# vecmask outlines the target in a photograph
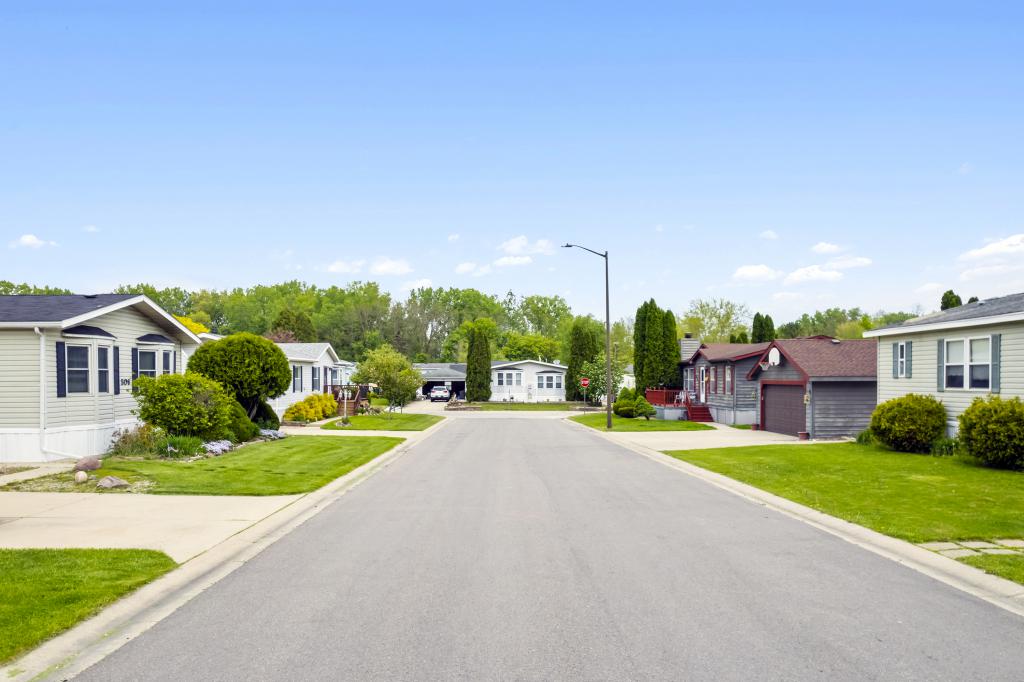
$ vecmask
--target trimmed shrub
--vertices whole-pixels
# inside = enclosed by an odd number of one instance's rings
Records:
[[[631,401],[635,400],[637,396],[637,392],[627,387],[623,387],[619,392],[615,402],[626,400],[624,401]]]
[[[634,403],[634,417],[643,417],[646,421],[656,414],[656,409],[642,396],[636,399]]]
[[[1011,469],[1024,469],[1024,403],[1018,398],[1006,400],[998,396],[991,396],[985,399],[981,398],[975,399],[959,418],[959,438],[964,450],[987,466]]]
[[[330,394],[312,394],[301,401],[288,407],[284,414],[284,421],[307,422],[318,421],[330,417],[336,416],[338,404]]]
[[[231,419],[232,397],[215,381],[190,371],[183,375],[169,374],[155,378],[144,376],[137,378],[133,384],[138,408],[135,413],[145,422],[162,429],[171,435],[194,435],[206,440],[225,438]]]
[[[160,458],[176,459],[196,456],[205,453],[202,439],[195,436],[167,436],[159,440],[154,453]]]
[[[259,427],[250,420],[245,410],[237,401],[233,401],[231,408],[231,420],[228,428],[230,432],[229,439],[236,443],[245,442],[256,438],[259,434]]]
[[[946,424],[946,412],[941,402],[929,396],[909,394],[888,401],[877,406],[871,417],[870,428],[872,435],[880,442],[897,451],[919,453],[929,453],[934,442],[944,435]]]
[[[280,428],[280,419],[270,405],[266,401],[261,401],[252,420],[259,428],[272,430],[276,430]]]
[[[619,399],[612,405],[613,413],[616,415],[623,418],[633,418],[635,415],[636,403],[634,400],[626,399]]]
[[[291,384],[292,378],[291,366],[281,349],[271,341],[250,333],[238,333],[200,346],[189,360],[189,370],[219,382],[227,391],[231,392],[253,418],[259,404],[267,399],[282,395]]]

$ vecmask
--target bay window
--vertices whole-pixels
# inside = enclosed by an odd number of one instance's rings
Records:
[[[153,350],[139,350],[138,354],[139,370],[139,375],[155,378],[158,374],[157,365],[157,351]]]

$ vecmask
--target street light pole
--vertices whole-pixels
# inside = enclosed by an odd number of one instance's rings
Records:
[[[610,325],[609,266],[609,258],[608,251],[599,252],[580,245],[565,243],[562,248],[580,248],[604,259],[605,269],[606,337],[605,342],[606,354],[606,426],[608,430],[612,430],[612,410],[613,394],[611,356]]]

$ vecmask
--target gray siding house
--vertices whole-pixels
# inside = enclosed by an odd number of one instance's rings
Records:
[[[145,296],[103,294],[91,296],[0,296],[0,462],[39,462],[101,454],[107,450],[115,430],[137,424],[131,386],[134,377],[184,372],[185,358],[201,343],[194,334]]]
[[[976,398],[996,394],[1006,397],[1024,397],[1024,292],[968,304],[945,311],[919,317],[894,326],[869,331],[864,335],[877,339],[878,403],[911,393],[930,395],[941,401],[946,408],[948,433],[954,434],[958,428],[957,418]]]
[[[771,343],[754,364],[747,378],[757,384],[759,413],[758,423],[763,430],[818,439],[829,439],[854,436],[867,427],[876,403],[876,343],[872,340],[842,340],[820,336],[816,337],[777,340]]]
[[[690,398],[690,419],[699,420],[704,406],[713,421],[733,425],[743,425],[757,423],[757,382],[748,378],[748,374],[767,347],[768,343],[744,344],[720,344],[702,344],[683,364],[684,387]]]

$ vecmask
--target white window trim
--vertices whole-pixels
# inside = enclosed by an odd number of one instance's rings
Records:
[[[898,342],[897,363],[897,378],[906,378],[906,342]]]
[[[732,366],[725,366],[725,394],[728,395],[732,394]]]
[[[159,377],[161,375],[160,362],[162,357],[161,350],[154,348],[138,348],[138,376],[151,376],[147,373],[144,373],[142,367],[142,357],[144,353],[149,353],[153,354],[154,360],[154,370],[153,378]]]
[[[113,393],[113,346],[103,345],[96,345],[96,395],[107,395]],[[100,367],[99,358],[101,350],[106,350],[107,356],[107,366],[105,370]],[[107,377],[107,391],[100,391],[100,383],[99,379],[101,372],[105,372]]]
[[[65,391],[67,396],[76,395],[94,395],[94,383],[92,379],[93,364],[92,359],[92,346],[85,344],[65,344]],[[84,370],[86,374],[87,384],[87,391],[72,391],[70,381],[70,372],[81,372],[83,368],[70,368],[69,355],[70,348],[82,348],[86,349],[86,359],[87,363]]]
[[[946,391],[959,391],[981,393],[991,392],[992,380],[992,335],[987,335],[949,339],[944,339],[943,366],[943,386]],[[970,351],[970,342],[974,340],[987,340],[989,344],[989,358],[987,362],[971,362]],[[988,387],[982,388],[971,388],[970,371],[973,366],[987,366],[989,370],[989,376]],[[950,366],[960,366],[964,367],[963,379],[964,387],[948,387],[948,373],[946,369]],[[963,342],[963,363],[949,363],[948,345],[955,342]]]

